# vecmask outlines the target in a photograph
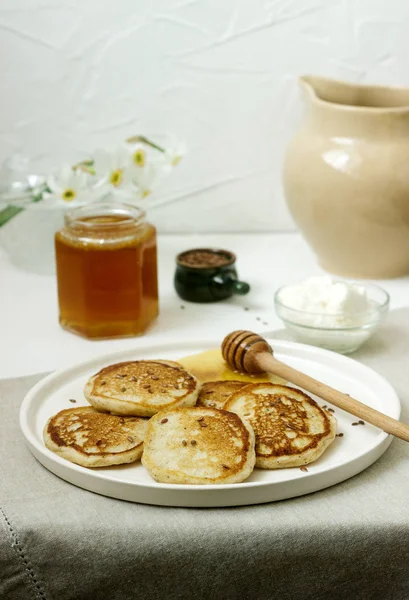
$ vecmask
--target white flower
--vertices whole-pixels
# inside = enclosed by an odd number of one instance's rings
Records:
[[[146,166],[148,159],[148,155],[146,146],[141,143],[131,144],[129,146],[130,159],[132,168],[142,168]]]
[[[164,156],[167,162],[173,167],[179,164],[179,163],[185,154],[187,149],[185,143],[178,141],[173,143],[171,147],[166,149],[165,150]]]
[[[130,168],[131,179],[138,192],[138,197],[144,198],[151,194],[154,186],[170,172],[172,168],[169,163],[165,158],[163,153],[158,152],[146,154],[146,150],[142,145],[133,146],[130,150],[132,165]]]
[[[152,141],[144,136],[134,136],[127,139],[127,143],[131,146],[132,162],[134,166],[143,167],[150,161],[164,160],[172,167],[176,166],[180,161],[186,152],[186,145],[182,142],[168,136],[164,136],[158,141]]]
[[[58,204],[72,207],[81,205],[93,199],[87,184],[88,177],[84,172],[78,169],[74,171],[69,165],[64,165],[58,175],[52,175],[47,178],[47,186],[51,193],[43,193],[43,201],[49,204]]]
[[[107,184],[117,189],[129,186],[131,182],[131,176],[130,171],[131,159],[129,149],[124,145],[118,147],[115,151],[111,152],[101,149],[96,150],[94,156],[94,162],[93,167],[95,171],[95,176],[98,180],[99,185]]]
[[[133,169],[132,174],[132,179],[137,188],[141,198],[144,198],[151,194],[154,182],[157,181],[161,173],[159,168],[155,165],[151,163],[146,165],[145,167],[137,168]]]

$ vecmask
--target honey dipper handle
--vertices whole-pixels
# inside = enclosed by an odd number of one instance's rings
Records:
[[[387,433],[391,434],[405,441],[409,442],[409,426],[386,415],[362,403],[357,400],[322,383],[277,360],[273,355],[267,352],[262,352],[257,354],[255,359],[257,363],[263,371],[273,373],[329,402],[335,406],[378,427]]]

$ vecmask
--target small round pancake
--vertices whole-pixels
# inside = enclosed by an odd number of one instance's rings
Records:
[[[43,436],[46,447],[63,458],[85,467],[103,467],[133,462],[139,460],[142,454],[143,443],[149,420],[137,417],[121,417],[99,412],[90,407],[78,407],[63,410],[48,420],[43,432]]]
[[[106,411],[119,415],[128,415],[144,417],[151,416],[166,408],[195,405],[200,389],[200,384],[196,378],[179,365],[171,361],[155,360],[156,361],[141,360],[118,363],[104,368],[89,379],[85,386],[84,392],[85,396],[92,406],[99,410]]]
[[[255,437],[251,427],[236,414],[217,409],[202,407],[171,409],[157,414],[150,419],[144,445],[142,463],[156,481],[166,483],[189,484],[220,484],[241,482],[249,476],[254,469],[255,459]]]
[[[273,384],[261,383],[250,384],[233,394],[225,405],[225,410],[235,412],[248,421],[254,430],[256,438],[256,466],[265,469],[273,469],[302,466],[310,463],[318,459],[335,438],[337,421],[329,412],[322,410],[317,403],[305,393],[295,388]]]
[[[223,409],[225,404],[232,394],[234,392],[249,384],[246,382],[229,380],[223,380],[221,381],[214,381],[203,383],[197,402],[197,406],[203,406],[213,408]]]

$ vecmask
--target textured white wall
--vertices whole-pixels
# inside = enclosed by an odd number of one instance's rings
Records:
[[[0,73],[2,90],[0,118],[0,161],[15,150],[31,155],[38,170],[53,169],[63,161],[74,162],[97,146],[109,146],[134,133],[175,133],[186,141],[191,151],[151,202],[161,206],[152,209],[151,216],[162,230],[228,231],[289,229],[293,227],[282,197],[280,174],[283,151],[302,113],[296,80],[298,75],[307,72],[358,81],[409,84],[409,0],[0,0]]]

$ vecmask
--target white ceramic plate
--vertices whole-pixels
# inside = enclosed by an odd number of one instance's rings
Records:
[[[42,432],[48,418],[63,409],[87,404],[82,391],[87,378],[103,367],[122,360],[150,359],[157,358],[177,360],[179,358],[219,346],[219,340],[153,346],[149,349],[121,352],[94,359],[49,375],[30,390],[23,402],[20,413],[21,428],[30,449],[39,462],[56,475],[77,486],[100,494],[129,501],[168,506],[209,507],[257,504],[299,496],[331,486],[355,475],[365,469],[380,457],[392,441],[392,437],[370,425],[351,426],[359,420],[335,407],[335,415],[338,421],[338,432],[344,433],[343,437],[338,437],[326,452],[304,472],[298,468],[269,471],[256,469],[244,483],[206,486],[163,484],[155,482],[140,463],[107,468],[87,469],[62,459],[44,446]],[[388,415],[399,420],[400,402],[392,386],[376,372],[349,358],[322,349],[284,341],[271,340],[277,358]],[[69,403],[69,399],[77,399],[76,404]]]

